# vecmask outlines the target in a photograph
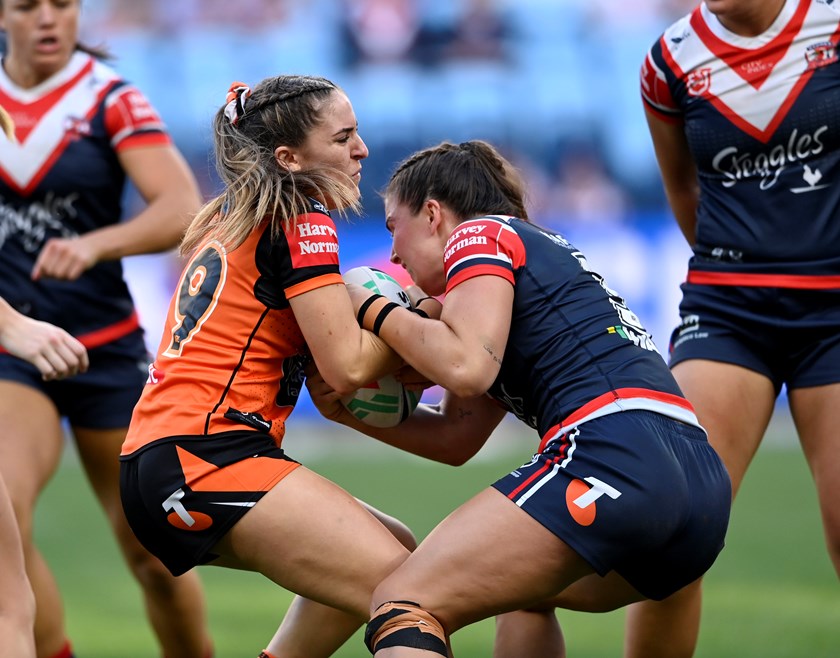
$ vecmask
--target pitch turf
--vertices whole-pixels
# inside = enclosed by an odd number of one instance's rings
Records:
[[[763,445],[738,497],[726,549],[705,580],[706,605],[697,658],[832,658],[840,655],[840,588],[825,552],[813,488],[802,454],[788,437],[777,437]],[[79,658],[158,658],[142,610],[138,589],[126,572],[71,448],[41,503],[36,526],[37,538],[64,591],[69,631]],[[326,422],[303,428],[288,438],[288,452],[361,498],[404,520],[422,537],[457,504],[530,456],[531,440],[517,437],[495,441],[471,463],[457,469],[429,463],[367,440],[329,432]],[[206,586],[210,618],[219,658],[254,658],[270,637],[292,597],[258,575],[205,567],[200,570]],[[570,657],[587,658],[621,656],[623,612],[595,615],[560,611]],[[452,639],[457,658],[491,657],[493,625],[489,620],[461,630]],[[368,655],[358,634],[337,654],[338,658],[363,658]]]

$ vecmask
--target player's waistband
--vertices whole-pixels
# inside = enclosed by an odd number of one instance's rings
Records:
[[[686,281],[691,284],[729,286],[758,287],[766,287],[819,290],[840,289],[840,275],[808,275],[709,271],[702,271],[692,270],[688,272]]]
[[[647,410],[702,429],[691,405],[686,399],[676,395],[642,388],[625,388],[608,392],[588,402],[558,424],[549,429],[542,437],[538,451],[540,454],[552,442],[570,430],[588,421],[608,415],[631,410]]]
[[[129,316],[122,320],[102,328],[76,336],[74,337],[83,344],[86,349],[90,350],[115,341],[135,331],[140,328],[139,319],[136,309]],[[0,347],[0,354],[8,353],[4,348]]]

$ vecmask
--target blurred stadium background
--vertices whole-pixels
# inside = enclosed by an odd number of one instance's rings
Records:
[[[638,86],[638,72],[645,53],[664,27],[694,4],[686,0],[374,0],[180,0],[176,4],[159,0],[84,0],[83,26],[86,43],[106,45],[115,57],[111,64],[150,96],[194,170],[207,196],[219,189],[211,158],[210,122],[233,79],[251,83],[281,72],[324,75],[342,86],[349,94],[371,153],[363,169],[364,216],[342,224],[342,267],[364,264],[387,268],[388,238],[383,228],[381,191],[395,163],[415,149],[445,140],[486,139],[498,145],[527,177],[532,219],[560,231],[574,242],[643,320],[662,351],[676,322],[680,286],[689,252],[668,212],[645,125]],[[179,265],[170,256],[130,260],[127,266],[152,349]]]

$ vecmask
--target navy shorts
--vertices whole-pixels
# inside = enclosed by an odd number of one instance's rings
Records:
[[[758,287],[715,286],[684,283],[681,287],[684,295],[680,305],[681,324],[672,333],[669,349],[671,366],[689,359],[705,359],[738,365],[762,374],[771,379],[778,394],[784,384],[790,389],[840,383],[840,290],[806,290]]]
[[[577,552],[600,576],[615,571],[646,597],[659,601],[705,574],[722,550],[730,513],[731,487],[725,468],[701,429],[649,411],[625,411],[590,420],[562,435],[529,462],[492,485]]]
[[[211,551],[218,541],[273,487],[300,464],[288,457],[269,435],[248,430],[206,435],[173,437],[154,442],[129,455],[121,456],[120,490],[123,508],[130,526],[141,543],[165,565],[173,575],[180,575],[197,565],[210,563],[219,556]]]
[[[90,365],[88,371],[66,379],[44,382],[37,368],[26,361],[6,353],[0,354],[0,380],[13,381],[41,391],[54,403],[60,415],[67,418],[71,426],[89,429],[115,429],[128,427],[134,407],[138,401],[147,378],[150,359],[144,342],[142,330],[138,330],[117,340],[89,350]]]

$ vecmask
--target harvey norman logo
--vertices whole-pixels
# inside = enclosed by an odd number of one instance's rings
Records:
[[[296,228],[299,239],[300,252],[302,255],[306,254],[329,253],[337,253],[339,248],[336,231],[333,227],[322,224],[307,223],[297,223]],[[322,238],[324,237],[330,238],[329,240],[307,239],[308,238]]]
[[[488,239],[480,234],[488,227],[481,225],[472,225],[468,226],[463,226],[459,228],[452,234],[447,243],[447,248],[444,255],[445,260],[451,257],[457,251],[465,247],[473,245],[484,245],[488,244]]]

